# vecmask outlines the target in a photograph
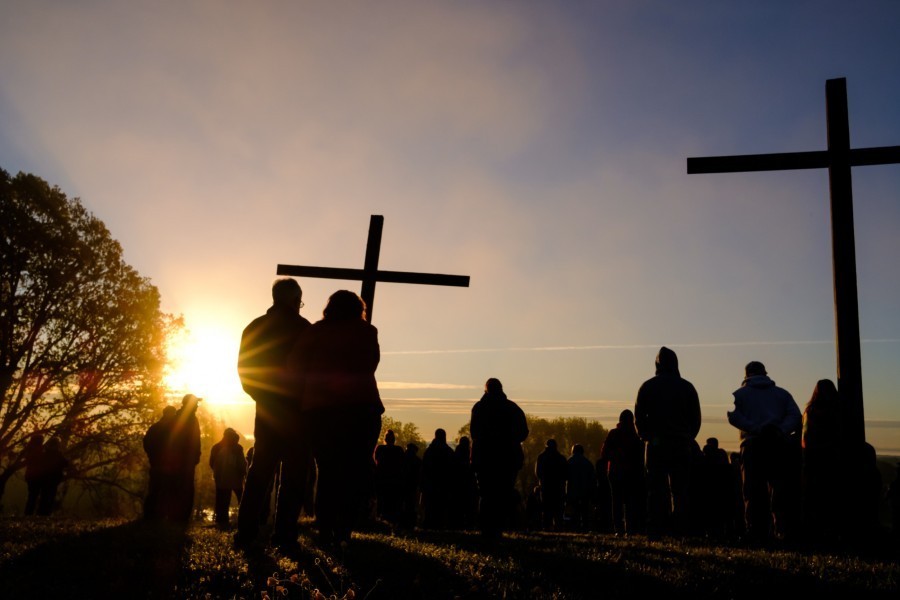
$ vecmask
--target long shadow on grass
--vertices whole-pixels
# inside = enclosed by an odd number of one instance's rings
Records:
[[[184,529],[172,525],[142,522],[131,522],[68,536],[64,520],[56,528],[52,525],[42,529],[48,538],[0,565],[0,579],[3,597],[16,598],[64,597],[69,598],[167,598],[177,595],[175,591],[187,542],[187,536]]]
[[[840,597],[889,597],[896,592],[896,569],[881,563],[823,565],[829,561],[796,553],[752,550],[674,540],[650,541],[643,537],[619,539],[601,535],[545,534],[515,534],[491,542],[467,532],[418,532],[405,538],[363,533],[353,540],[356,559],[351,567],[362,585],[380,576],[385,580],[383,597],[426,597],[589,598],[760,598],[778,590],[790,595]],[[887,569],[890,573],[876,574]]]

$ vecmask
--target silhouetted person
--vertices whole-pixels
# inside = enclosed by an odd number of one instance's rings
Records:
[[[176,412],[175,419],[169,440],[172,454],[177,463],[173,479],[174,489],[173,497],[174,501],[173,512],[170,516],[173,521],[180,523],[186,523],[190,521],[193,508],[195,488],[195,468],[199,464],[201,453],[201,444],[199,422],[196,416],[198,404],[202,399],[192,394],[186,394],[183,398],[181,408]]]
[[[28,516],[33,515],[36,511],[41,490],[42,460],[44,448],[44,439],[42,434],[34,434],[30,438],[23,450],[23,458],[25,466],[25,478],[28,492],[24,515]]]
[[[521,444],[528,437],[528,428],[524,412],[512,401],[508,399],[499,380],[492,378],[487,380],[484,395],[472,408],[470,426],[472,445],[472,463],[477,479],[481,499],[479,516],[481,531],[485,536],[492,537],[500,535],[506,529],[515,504],[515,481],[524,461],[524,455]]]
[[[447,443],[445,430],[439,428],[435,431],[434,438],[424,452],[422,470],[423,527],[430,529],[443,529],[449,525],[449,515],[453,489],[454,452]]]
[[[706,444],[702,450],[701,469],[702,467],[700,513],[704,533],[717,538],[724,538],[730,531],[729,521],[732,515],[733,507],[733,495],[732,472],[727,453],[719,447],[718,438],[713,437],[706,439]]]
[[[286,369],[288,356],[310,323],[298,313],[303,306],[302,291],[295,279],[283,278],[275,281],[272,287],[273,304],[264,315],[255,319],[243,330],[237,367],[243,389],[256,402],[254,456],[249,469],[239,510],[236,543],[247,544],[255,541],[265,508],[278,471],[281,477],[276,502],[273,542],[278,545],[295,543],[298,533],[297,524],[312,458],[308,437],[302,430],[298,396],[302,383],[291,378]]]
[[[840,480],[846,477],[849,466],[846,459],[847,450],[843,430],[843,413],[839,393],[832,381],[826,379],[818,381],[802,415],[802,516],[804,537],[821,541],[836,541],[846,533],[848,496],[846,483]]]
[[[378,446],[375,450],[377,509],[378,516],[393,525],[399,524],[402,507],[404,464],[404,452],[402,448],[396,445],[396,438],[393,430],[387,430],[384,437],[384,444]]]
[[[900,463],[895,464],[895,476],[894,480],[890,485],[887,494],[891,513],[892,533],[895,540],[900,540]]]
[[[303,386],[300,396],[303,420],[308,428],[313,451],[318,467],[318,483],[316,503],[316,518],[322,543],[328,545],[349,540],[364,502],[374,488],[374,451],[381,429],[381,416],[384,411],[374,374],[381,358],[377,329],[365,320],[365,302],[355,293],[342,289],[331,295],[323,312],[323,318],[304,332],[290,357],[291,368],[300,376]]]
[[[172,432],[176,421],[177,409],[173,406],[166,406],[160,419],[149,427],[143,439],[143,447],[147,455],[150,467],[149,474],[148,491],[144,504],[144,518],[150,520],[169,518],[174,514],[174,496],[177,486],[176,480],[178,469],[179,457],[175,456],[171,444]]]
[[[477,513],[478,496],[477,483],[471,464],[471,445],[470,438],[462,435],[454,451],[452,482],[449,520],[451,528],[462,529],[469,529],[475,525],[475,517]]]
[[[577,530],[584,531],[588,530],[591,503],[596,487],[596,478],[594,466],[584,454],[584,449],[582,445],[574,444],[571,453],[567,463],[566,503],[569,508],[573,527]]]
[[[698,395],[693,385],[680,376],[677,355],[671,350],[662,346],[656,358],[656,375],[645,382],[639,389],[634,411],[636,428],[640,438],[647,443],[646,460],[648,495],[648,530],[653,536],[668,533],[685,534],[690,520],[690,473],[692,462],[692,446],[701,426],[701,413]]]
[[[408,443],[404,452],[403,470],[402,493],[401,526],[412,530],[417,524],[422,463],[422,459],[418,457],[418,446],[413,443]]]
[[[65,477],[70,462],[63,456],[60,438],[54,437],[44,444],[43,452],[40,459],[39,496],[37,510],[37,515],[47,516],[55,510],[57,489]]]
[[[777,533],[790,536],[797,523],[793,523],[794,481],[799,482],[799,472],[794,472],[794,438],[801,428],[801,413],[791,394],[778,386],[768,377],[764,364],[753,360],[745,366],[745,377],[740,388],[734,392],[734,410],[727,413],[729,423],[740,430],[741,446],[742,486],[748,537],[755,542],[765,542]]]
[[[647,500],[645,478],[644,455],[644,444],[639,437],[634,422],[634,415],[631,410],[626,409],[621,412],[618,423],[614,429],[610,431],[601,449],[601,460],[606,461],[609,485],[611,492],[612,516],[615,533],[621,535],[643,533],[646,519],[646,506]]]
[[[611,486],[608,473],[609,465],[607,461],[601,457],[595,463],[595,474],[597,481],[597,488],[595,498],[594,516],[595,528],[598,532],[609,533],[614,531],[613,520],[613,508]]]
[[[247,465],[242,446],[239,443],[240,437],[234,429],[228,427],[224,432],[221,440],[211,448],[209,461],[209,465],[213,472],[216,492],[215,501],[215,523],[226,527],[229,523],[229,508],[232,492],[240,502],[247,470]]]
[[[540,482],[541,490],[541,500],[543,516],[543,527],[548,530],[562,529],[563,524],[565,489],[567,478],[568,467],[565,457],[558,451],[556,439],[547,439],[544,451],[538,456],[535,467],[535,474]]]

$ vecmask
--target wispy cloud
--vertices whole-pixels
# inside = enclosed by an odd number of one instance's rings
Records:
[[[480,389],[480,386],[445,383],[408,382],[379,381],[377,386],[382,390],[463,390]]]
[[[716,342],[677,343],[627,344],[570,345],[560,346],[515,347],[497,348],[481,348],[384,351],[381,354],[390,355],[460,354],[483,353],[516,352],[547,352],[570,351],[646,349],[657,349],[664,345],[676,348],[712,348],[760,346],[834,345],[834,340],[781,340],[779,341],[750,341]],[[885,339],[862,339],[861,343],[882,344],[900,343],[900,339],[894,338]]]

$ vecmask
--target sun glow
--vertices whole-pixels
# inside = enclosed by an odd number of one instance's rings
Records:
[[[220,327],[199,325],[178,333],[170,340],[168,349],[169,367],[166,376],[166,384],[173,394],[178,395],[192,393],[202,398],[211,405],[241,404],[248,401],[241,388],[236,369],[239,341],[233,333]]]

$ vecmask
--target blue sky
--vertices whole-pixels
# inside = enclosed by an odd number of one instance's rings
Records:
[[[825,149],[825,80],[847,77],[852,147],[900,145],[900,2],[308,2],[70,3],[8,3],[0,26],[0,167],[34,173],[84,201],[123,244],[127,260],[160,288],[166,310],[184,315],[189,328],[181,360],[197,364],[180,382],[219,406],[226,418],[248,433],[252,406],[236,384],[233,364],[241,328],[267,307],[276,263],[361,267],[370,214],[385,215],[381,268],[471,275],[470,289],[379,284],[374,308],[384,357],[377,374],[390,416],[453,432],[465,422],[486,378],[497,377],[528,412],[544,416],[586,416],[611,426],[653,371],[653,358],[663,343],[679,353],[683,375],[697,386],[705,418],[701,436],[717,435],[727,449],[736,447],[737,434],[724,420],[747,361],[760,359],[803,408],[818,378],[835,378],[827,172],[815,171],[687,176],[686,157]],[[900,251],[900,165],[857,168],[853,171],[867,437],[880,452],[900,454],[900,276],[894,262]],[[302,280],[307,317],[316,320],[330,292],[357,283]]]

